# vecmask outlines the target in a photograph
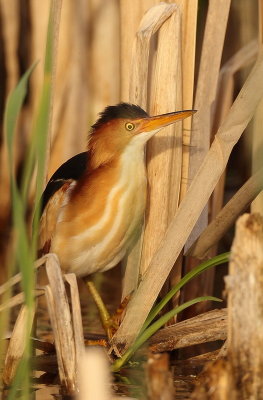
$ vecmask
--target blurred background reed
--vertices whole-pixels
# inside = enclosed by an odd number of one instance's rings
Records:
[[[179,7],[177,32],[166,26],[157,34],[151,35],[149,66],[147,82],[138,82],[142,86],[147,83],[146,98],[136,98],[134,70],[137,55],[132,52],[134,40],[144,13],[159,2],[155,0],[62,0],[58,42],[56,53],[56,67],[53,79],[53,106],[47,152],[46,181],[59,165],[75,154],[85,149],[89,126],[95,122],[98,114],[105,106],[122,101],[138,102],[152,114],[194,107],[200,112],[193,121],[192,127],[196,137],[191,139],[191,123],[187,120],[173,131],[165,133],[170,141],[181,145],[164,157],[168,170],[162,175],[164,162],[161,158],[158,137],[153,139],[147,148],[148,171],[152,189],[150,197],[151,206],[146,215],[145,241],[142,247],[143,260],[140,271],[128,278],[132,283],[125,282],[128,291],[136,285],[139,274],[144,272],[159,244],[200,163],[196,158],[196,146],[202,149],[204,155],[257,57],[258,43],[262,43],[262,0],[188,0],[166,1]],[[26,0],[0,0],[0,123],[2,128],[4,107],[8,93],[13,89],[22,75],[35,61],[39,62],[30,80],[28,92],[17,126],[14,148],[15,154],[14,169],[19,184],[28,146],[31,141],[32,126],[41,92],[49,11],[52,1]],[[188,248],[229,199],[260,165],[263,143],[261,129],[263,104],[259,104],[256,115],[232,153],[228,166],[198,222],[191,240],[186,244]],[[7,166],[7,150],[3,133],[0,144],[0,284],[7,279],[9,246],[12,230],[11,221],[10,178]],[[188,285],[182,296],[185,301],[196,296],[216,294],[220,296],[223,288],[222,272],[209,272]],[[164,288],[176,283],[182,274],[198,263],[200,257],[185,257],[181,254]],[[229,250],[232,239],[231,229],[222,239],[219,245],[220,252]],[[28,208],[28,217],[32,208],[36,181],[32,179]],[[183,316],[188,317],[205,310],[207,305],[199,304],[197,309],[192,309]],[[253,211],[262,211],[262,200],[258,199],[253,203]],[[161,44],[168,47],[163,53],[158,53],[158,48]],[[208,256],[216,255],[219,251],[214,246]],[[120,281],[121,272],[115,273]],[[167,57],[171,48],[171,60]],[[160,178],[154,182],[157,172]],[[174,79],[167,81],[171,74]],[[157,230],[155,222],[158,217]]]

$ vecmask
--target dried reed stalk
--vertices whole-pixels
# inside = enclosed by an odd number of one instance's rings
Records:
[[[4,62],[6,75],[5,80],[5,94],[2,86],[1,96],[3,101],[12,88],[13,90],[18,80],[19,70],[19,61],[16,54],[19,41],[19,3],[15,0],[8,1],[0,0],[0,7],[2,38],[4,45],[2,51],[2,62]],[[1,191],[0,202],[0,262],[2,266],[7,264],[8,241],[10,210],[11,199],[10,198],[10,179],[8,165],[8,159],[6,138],[1,135],[0,152],[0,177],[1,187],[5,189]],[[20,136],[16,135],[15,140],[17,145],[14,149],[15,161],[15,169],[21,156],[21,144],[23,141]],[[0,282],[4,282],[7,278],[7,274],[3,267],[1,268],[0,277]],[[3,123],[3,118],[1,115],[0,119]]]
[[[257,109],[255,116],[253,120],[253,128],[252,135],[253,133],[252,142],[252,171],[256,171],[262,164],[263,139],[262,131],[263,119],[263,98]],[[263,0],[258,0],[259,33],[258,37],[259,41],[259,45],[263,45]],[[263,193],[261,193],[255,200],[252,204],[251,209],[252,212],[260,212],[263,216]],[[262,180],[263,176],[258,179]]]
[[[22,281],[22,275],[20,272],[12,277],[6,282],[0,286],[0,295],[1,295],[7,291],[13,286]],[[47,256],[43,256],[35,262],[35,268],[37,269],[45,264]]]
[[[149,341],[152,351],[156,352],[169,351],[180,348],[188,347],[193,345],[221,340],[225,340],[227,335],[227,312],[225,308],[220,310],[213,310],[197,316],[162,329],[153,336]]]
[[[263,189],[263,183],[262,179],[263,173],[263,167],[258,172],[253,175],[246,182],[231,199],[219,213],[213,221],[209,224],[189,250],[187,254],[202,260],[208,257],[210,248],[216,244],[234,223],[237,218],[251,203]]]
[[[246,67],[254,62],[256,58],[258,50],[258,44],[255,39],[238,51],[226,62],[220,71],[217,94],[215,101],[212,133],[216,132],[218,128],[228,113],[233,101],[234,95],[234,78],[236,73],[241,69]],[[195,280],[190,282],[184,292],[186,300],[206,294],[207,295],[212,294],[214,285],[214,279],[215,269],[210,269]],[[215,255],[217,248],[216,244],[223,233],[216,229],[222,216],[217,216],[219,217],[213,225],[215,236],[208,238],[206,234],[201,233],[202,240],[200,237],[196,240],[201,244],[201,248],[193,253],[192,249],[196,242],[193,243],[187,254],[198,258],[203,257],[211,257]],[[212,222],[222,208],[223,200],[225,177],[225,170],[220,179],[213,192],[210,205],[210,219]],[[187,311],[183,315],[188,317],[200,312],[204,312],[209,307],[209,303],[201,303]],[[193,258],[189,258],[186,264],[186,270],[193,268],[199,261]],[[206,239],[214,245],[209,247],[209,253],[205,243]],[[234,214],[233,207],[236,207],[231,203],[231,214]],[[239,207],[237,198],[237,212],[243,210]],[[206,250],[202,250],[202,246],[206,246]],[[210,227],[208,232],[212,233]],[[250,188],[245,188],[246,191]],[[227,212],[229,213],[229,208]]]
[[[225,168],[227,162],[230,154],[233,147],[239,139],[243,131],[251,119],[256,108],[263,94],[263,81],[261,78],[263,71],[263,53],[261,50],[258,59],[248,78],[233,105],[226,119],[219,129],[216,135],[211,147],[195,177],[189,189],[187,194],[180,205],[176,215],[172,221],[162,242],[158,250],[154,256],[136,293],[131,300],[128,305],[126,314],[122,323],[114,338],[114,344],[122,343],[126,346],[132,342],[137,335],[159,292],[173,265],[184,245],[191,231],[201,212]]]
[[[157,3],[157,0],[120,0],[120,38],[121,36],[120,49],[121,54],[120,57],[120,72],[121,80],[120,84],[121,98],[122,101],[130,101],[129,93],[131,70],[133,64],[132,59],[132,51],[134,38],[143,15],[147,9]]]
[[[163,129],[154,136],[149,142],[147,146],[147,172],[149,189],[148,194],[148,204],[146,212],[146,223],[143,240],[143,245],[141,265],[140,270],[143,276],[149,264],[152,257],[159,245],[166,231],[172,216],[173,216],[178,205],[180,186],[182,155],[182,123],[179,122],[175,125]],[[150,115],[156,115],[181,109],[182,108],[181,49],[181,17],[179,8],[173,4],[166,7],[173,7],[173,12],[170,16],[162,25],[158,33],[158,45],[155,60],[155,69],[153,78],[150,102]]]
[[[182,11],[182,40],[181,44],[182,48],[182,109],[192,109],[193,102],[194,80],[195,62],[196,40],[197,11],[198,5],[198,0],[177,0],[177,3]],[[187,190],[188,183],[190,142],[192,119],[188,118],[188,119],[183,120],[183,144],[182,165],[181,172],[182,170],[180,193],[180,202],[183,198]]]
[[[119,100],[120,95],[119,91],[120,79],[119,80],[120,72],[120,42],[119,31],[120,27],[119,12],[119,4],[114,0],[109,0],[105,2],[104,0],[92,0],[90,3],[90,17],[95,16],[95,22],[92,26],[92,39],[90,42],[90,53],[89,57],[90,63],[90,75],[92,78],[89,83],[90,93],[90,107],[89,111],[91,120],[93,122],[97,114],[103,110],[108,104],[116,104]]]
[[[147,87],[149,62],[152,56],[150,52],[150,42],[155,32],[159,30],[157,55],[155,61],[155,71],[150,109],[152,115],[182,108],[182,101],[184,101],[183,108],[190,109],[192,105],[192,101],[194,66],[194,41],[189,45],[191,37],[195,38],[196,14],[194,15],[196,2],[190,6],[185,0],[178,1],[179,9],[175,3],[170,5],[162,3],[153,7],[147,12],[142,20],[134,42],[130,86],[130,101],[140,105],[146,109],[148,88]],[[166,128],[157,137],[152,139],[147,148],[147,157],[150,161],[148,167],[149,185],[151,189],[149,202],[151,206],[148,210],[146,232],[144,238],[144,249],[142,258],[141,273],[143,274],[151,258],[162,238],[178,204],[180,190],[182,157],[182,123],[174,127]],[[141,240],[131,254],[128,260],[124,282],[123,293],[123,298],[136,287],[138,278],[138,267],[141,256]],[[188,75],[184,74],[185,84],[182,90],[181,67],[182,61]],[[156,227],[156,214],[160,224]],[[183,37],[188,39],[182,42],[181,33],[181,28]],[[181,49],[184,57],[181,60]],[[181,18],[184,23],[181,27]],[[156,172],[161,170],[160,174]]]
[[[199,70],[194,107],[198,111],[193,118],[190,154],[189,185],[194,178],[209,148],[212,124],[212,108],[215,100],[218,80],[222,53],[225,36],[230,5],[231,0],[210,0],[209,5],[206,23]],[[186,251],[208,223],[207,217],[208,209],[205,208],[199,219],[197,224],[187,241],[186,246]]]
[[[48,173],[48,178],[53,173],[62,162],[84,149],[86,140],[87,115],[88,105],[87,74],[88,68],[86,50],[88,46],[88,36],[86,33],[86,28],[88,21],[88,8],[84,1],[80,1],[75,4],[67,0],[63,4],[63,22],[60,32],[60,43],[57,62],[56,85],[56,92],[55,96],[56,108],[54,111],[54,123],[51,144],[52,150]]]
[[[34,314],[29,311],[27,306],[23,305],[20,311],[16,321],[8,347],[6,354],[4,367],[3,374],[3,381],[6,385],[10,385],[14,377],[17,370],[18,365],[23,356],[25,349],[26,338],[29,332],[31,331],[33,322]]]
[[[214,111],[213,128],[212,132],[216,132],[226,116],[232,104],[234,96],[234,75],[241,69],[246,67],[254,62],[256,58],[258,50],[258,45],[255,39],[237,51],[226,63],[225,63],[220,72],[218,86],[217,94],[215,102]],[[210,220],[213,220],[218,213],[222,209],[224,191],[225,177],[225,172],[220,179],[213,193],[210,208]],[[213,249],[213,254],[210,255],[216,254],[216,245]],[[209,272],[210,280],[213,281],[210,273]],[[210,271],[213,275],[213,270]]]
[[[53,330],[58,361],[58,366],[60,379],[62,386],[66,391],[66,393],[75,393],[77,387],[76,376],[76,372],[77,368],[76,363],[76,349],[70,311],[60,267],[56,254],[50,254],[46,263],[46,270],[49,281],[49,285],[45,287],[46,296],[50,318]]]
[[[166,400],[171,400],[175,399],[175,390],[172,373],[170,369],[170,361],[168,353],[162,353],[154,354],[149,352],[146,365],[145,367],[146,371],[146,379],[147,395],[147,399],[152,400],[157,400],[161,399]]]
[[[263,300],[262,296],[263,284],[262,278],[263,272],[263,217],[258,214],[244,214],[237,221],[235,238],[232,247],[231,252],[230,271],[226,281],[228,294],[228,317],[229,321],[228,332],[228,355],[230,363],[233,368],[233,376],[238,394],[238,399],[243,400],[263,398],[262,374],[263,374],[263,354],[260,350],[263,346],[263,329],[262,331],[263,319],[262,313],[263,305]]]
[[[162,3],[151,8],[144,16],[137,31],[133,47],[132,58],[132,63],[129,98],[132,103],[138,104],[146,109],[147,103],[147,95],[148,87],[147,87],[149,63],[150,51],[150,41],[154,34],[159,30],[162,25],[172,14],[176,10],[176,6]],[[122,297],[123,299],[133,291],[137,286],[138,282],[140,262],[141,256],[142,238],[140,238],[128,258],[126,264],[125,275],[123,283],[123,288]]]
[[[0,307],[0,312],[4,312],[3,311],[14,307],[20,305],[24,303],[25,299],[25,297],[24,292],[22,292],[10,298],[6,301],[1,304]],[[43,295],[44,294],[43,289],[36,289],[34,292],[34,297],[36,298]]]
[[[27,113],[31,113],[31,116],[36,112],[38,101],[40,95],[43,82],[43,62],[45,54],[45,49],[47,28],[50,8],[50,4],[47,2],[40,2],[37,0],[30,0],[30,6],[31,36],[30,40],[28,44],[30,57],[30,64],[40,59],[41,66],[39,65],[34,72],[30,80],[30,104],[28,110],[26,110]],[[41,18],[38,16],[41,15]]]
[[[72,273],[64,275],[64,277],[70,287],[71,302],[72,316],[74,333],[74,337],[76,354],[76,366],[78,367],[85,348],[84,343],[84,337],[82,320],[81,313],[80,299],[76,275]]]

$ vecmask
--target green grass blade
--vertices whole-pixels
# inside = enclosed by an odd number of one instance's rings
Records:
[[[115,372],[119,371],[122,367],[143,344],[167,322],[173,317],[187,308],[199,302],[204,301],[223,301],[220,299],[215,297],[209,296],[202,296],[204,297],[199,297],[189,301],[181,305],[170,311],[161,317],[156,321],[149,327],[142,332],[135,341],[133,345],[125,352],[123,356],[115,361],[112,366],[112,371]]]
[[[15,88],[10,94],[7,99],[4,115],[4,131],[6,136],[7,144],[9,155],[9,164],[12,168],[10,168],[13,173],[13,146],[16,125],[19,114],[27,92],[28,81],[30,76],[37,64],[37,61],[27,70],[20,80],[18,84]]]
[[[6,137],[8,154],[8,159],[9,173],[11,182],[12,204],[14,229],[16,236],[17,245],[16,258],[22,273],[22,285],[25,292],[25,301],[27,305],[32,306],[32,293],[28,290],[26,290],[28,280],[30,276],[30,265],[33,261],[30,254],[30,245],[28,239],[25,218],[25,210],[26,206],[23,202],[18,188],[14,174],[14,163],[13,148],[16,124],[27,92],[28,80],[37,63],[34,63],[25,73],[15,88],[8,97],[4,115],[4,129]]]
[[[215,266],[228,262],[230,253],[226,252],[219,255],[213,258],[202,263],[187,273],[167,294],[151,311],[148,316],[141,330],[141,332],[145,330],[157,315],[163,308],[172,298],[176,294],[177,294],[182,287],[192,279],[196,277],[204,271]]]

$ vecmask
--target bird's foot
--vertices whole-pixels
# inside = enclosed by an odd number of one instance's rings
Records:
[[[100,295],[92,281],[87,281],[87,285],[93,299],[98,309],[101,321],[109,341],[110,342],[113,336],[117,330],[123,318],[126,307],[130,297],[126,297],[122,302],[114,314],[111,317]]]

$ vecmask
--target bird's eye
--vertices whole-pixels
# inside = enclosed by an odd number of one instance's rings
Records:
[[[133,123],[129,122],[125,124],[125,126],[126,130],[131,131],[135,128],[135,125]]]

